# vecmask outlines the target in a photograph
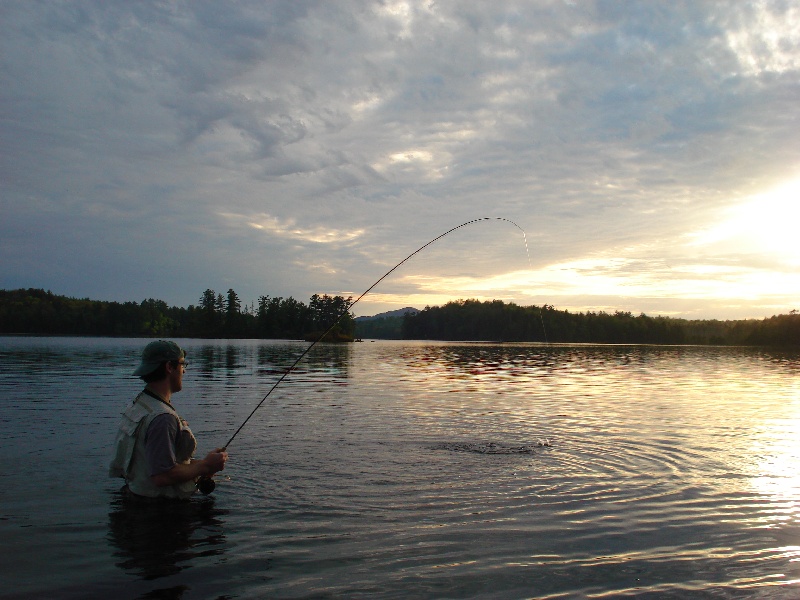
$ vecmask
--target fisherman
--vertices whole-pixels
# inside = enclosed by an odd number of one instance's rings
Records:
[[[140,365],[132,374],[142,378],[146,385],[122,414],[115,444],[115,454],[109,469],[110,477],[123,477],[126,481],[124,492],[127,497],[137,499],[188,499],[196,490],[200,481],[223,469],[228,456],[223,448],[217,448],[201,459],[192,458],[198,444],[188,425],[177,413],[171,403],[172,395],[182,389],[182,379],[187,365],[185,351],[172,341],[152,341],[144,348]]]

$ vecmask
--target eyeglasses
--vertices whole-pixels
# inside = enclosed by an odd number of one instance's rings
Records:
[[[184,370],[188,368],[189,367],[189,363],[187,362],[173,361],[172,365],[173,364],[184,368]]]

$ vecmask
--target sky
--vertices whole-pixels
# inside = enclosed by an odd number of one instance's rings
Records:
[[[423,308],[461,299],[496,300],[579,312],[620,311],[694,319],[760,319],[800,308],[800,6],[788,0],[746,1],[479,0],[425,1],[318,0],[141,2],[4,0],[0,6],[0,289],[41,288],[65,296],[124,302],[156,298],[176,306],[197,305],[204,290],[235,291],[246,306],[265,296],[308,300],[313,293],[357,297],[412,252],[456,227],[393,271],[352,309],[358,317],[406,307]]]

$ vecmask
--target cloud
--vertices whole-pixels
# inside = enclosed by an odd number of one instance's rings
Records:
[[[799,10],[786,2],[478,2],[453,3],[323,1],[114,3],[87,0],[75,3],[6,2],[0,10],[0,101],[2,105],[0,167],[0,285],[39,286],[61,293],[125,300],[147,295],[185,306],[208,287],[234,287],[243,299],[265,294],[304,298],[315,292],[360,291],[413,249],[459,223],[483,216],[511,218],[527,231],[532,265],[527,269],[515,232],[496,226],[472,227],[427,250],[363,303],[363,310],[394,308],[413,302],[476,294],[575,307],[640,297],[643,309],[658,295],[665,310],[696,314],[696,307],[758,317],[782,304],[793,287],[789,244],[766,244],[744,234],[698,244],[752,198],[748,219],[784,211],[791,198],[762,211],[763,195],[800,177],[796,114],[800,48]],[[732,265],[725,278],[769,290],[731,309],[735,285],[717,287],[718,265]],[[787,238],[778,218],[758,221],[776,240]],[[161,264],[165,256],[183,266],[179,273]],[[515,278],[528,270],[532,282],[524,287]],[[718,293],[728,309],[712,302]]]
[[[294,220],[283,221],[264,213],[250,216],[222,212],[221,216],[233,222],[246,223],[248,226],[272,236],[298,241],[325,244],[347,243],[357,239],[364,234],[363,230],[356,230],[346,231],[320,226],[312,228],[299,228]]]

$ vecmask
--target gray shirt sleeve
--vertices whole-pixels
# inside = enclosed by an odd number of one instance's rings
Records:
[[[155,417],[149,425],[145,438],[145,453],[148,463],[149,475],[152,476],[171,470],[177,463],[175,452],[176,439],[178,434],[179,426],[177,419],[171,414],[164,413]]]

